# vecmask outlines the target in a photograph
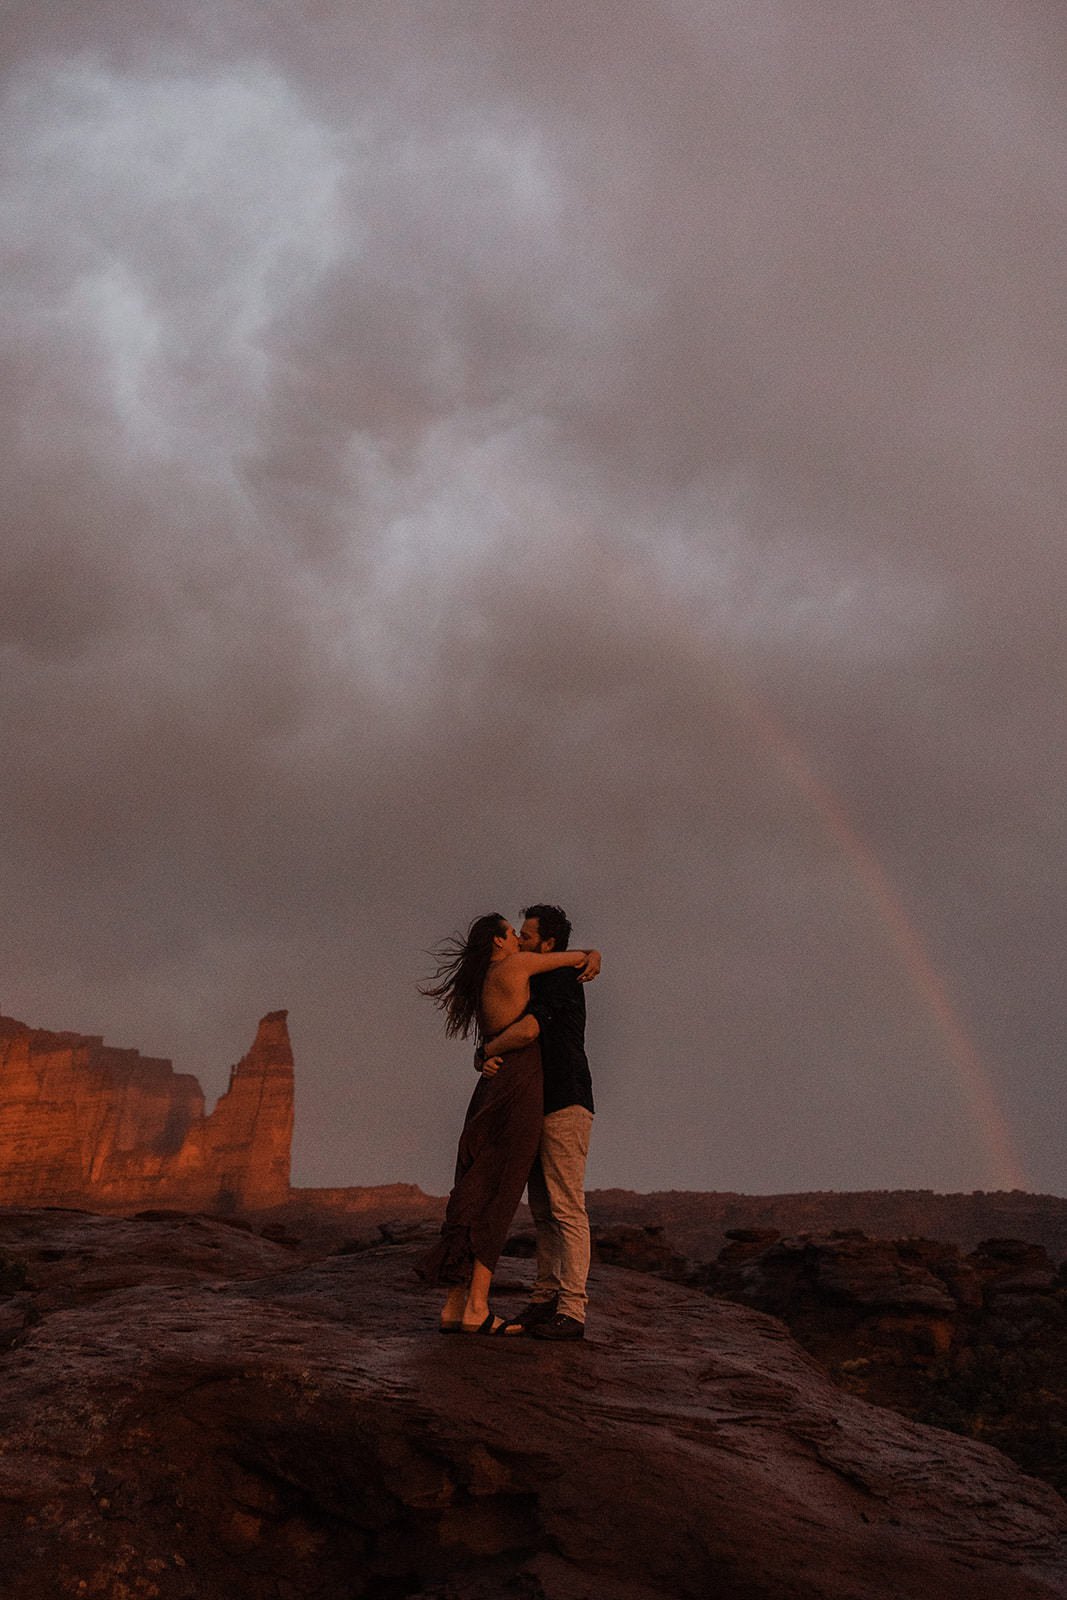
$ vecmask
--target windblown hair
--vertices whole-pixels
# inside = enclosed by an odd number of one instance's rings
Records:
[[[523,909],[523,918],[536,919],[541,940],[553,939],[555,951],[562,951],[567,949],[573,925],[559,906],[544,904],[534,904]]]
[[[482,989],[492,955],[494,938],[506,932],[507,922],[498,912],[477,917],[470,925],[465,939],[456,936],[440,945],[434,952],[439,963],[431,978],[419,986],[419,992],[431,998],[446,1015],[446,1032],[448,1036],[466,1038],[476,1017]]]

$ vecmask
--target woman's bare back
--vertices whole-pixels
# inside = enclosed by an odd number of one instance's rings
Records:
[[[519,950],[490,963],[481,991],[479,1015],[483,1036],[491,1037],[507,1028],[525,1012],[530,1000],[530,976],[564,967],[583,968],[588,960],[589,952],[581,950],[541,953]]]
[[[482,987],[479,1009],[479,1016],[483,1034],[490,1037],[504,1030],[526,1010],[530,998],[529,967],[520,957],[512,955],[491,964]]]

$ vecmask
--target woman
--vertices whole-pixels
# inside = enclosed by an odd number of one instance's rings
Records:
[[[502,1067],[493,1077],[481,1076],[469,1105],[459,1145],[454,1186],[448,1202],[441,1240],[415,1268],[426,1281],[451,1285],[441,1315],[442,1332],[498,1334],[506,1322],[492,1313],[488,1301],[490,1279],[520,1200],[541,1138],[543,1099],[540,1051],[537,1042],[508,1054]],[[584,967],[586,951],[570,950],[542,954],[520,951],[515,930],[496,912],[472,921],[464,942],[445,946],[433,983],[419,988],[445,1012],[447,1036],[466,1038],[476,1021],[481,1039],[496,1036],[523,1014],[529,1003],[530,976],[562,967]]]

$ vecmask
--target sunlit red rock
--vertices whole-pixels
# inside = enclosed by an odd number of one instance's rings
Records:
[[[293,1107],[293,1061],[284,1010],[263,1017],[251,1050],[232,1071],[229,1087],[209,1116],[197,1078],[175,1072],[168,1061],[105,1045],[100,1037],[35,1030],[10,1018],[0,1018],[0,1205],[27,1204],[91,1205],[95,1210],[159,1206],[226,1211],[266,1209],[288,1200]]]

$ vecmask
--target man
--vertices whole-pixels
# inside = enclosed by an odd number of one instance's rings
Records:
[[[490,1076],[501,1067],[501,1057],[539,1038],[544,1082],[544,1120],[540,1148],[528,1181],[528,1199],[537,1229],[537,1273],[530,1304],[507,1325],[506,1331],[556,1341],[583,1339],[587,1303],[586,1286],[590,1256],[590,1234],[584,1194],[584,1174],[594,1113],[591,1080],[584,1041],[586,1020],[584,984],[599,975],[600,953],[592,950],[582,970],[562,969],[531,978],[531,999],[527,1012],[507,1029],[484,1044],[478,1064]],[[567,949],[572,925],[560,907],[537,903],[526,908],[519,938],[519,949],[542,954]]]

